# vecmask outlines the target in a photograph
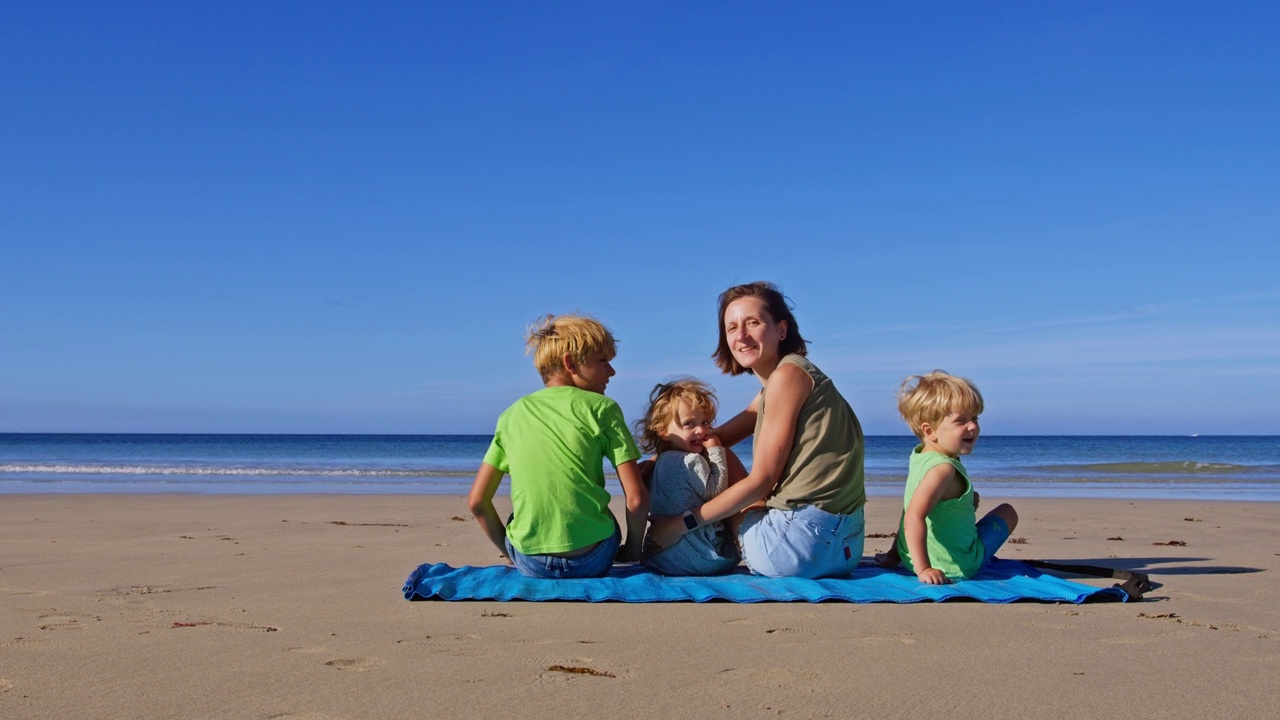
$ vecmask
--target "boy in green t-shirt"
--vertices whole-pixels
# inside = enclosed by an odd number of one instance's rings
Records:
[[[898,394],[898,410],[921,442],[913,451],[904,496],[904,510],[894,548],[875,559],[886,568],[906,563],[914,570],[921,582],[937,585],[975,576],[1016,527],[1019,518],[1011,505],[1002,504],[975,523],[979,498],[959,457],[971,452],[981,431],[978,419],[984,408],[982,396],[972,381],[936,370],[926,375],[906,378]]]
[[[649,508],[649,497],[636,465],[640,454],[617,403],[603,395],[610,377],[615,374],[610,362],[616,354],[616,342],[609,330],[593,318],[579,315],[547,316],[531,329],[525,342],[546,387],[518,400],[500,415],[494,437],[470,491],[469,507],[485,533],[525,576],[549,578],[604,577],[615,560],[632,561],[639,559]],[[603,458],[608,458],[615,468],[625,496],[627,535],[625,547],[616,520],[609,510],[603,470]],[[492,501],[502,479],[508,472],[511,476],[512,515],[505,528]]]

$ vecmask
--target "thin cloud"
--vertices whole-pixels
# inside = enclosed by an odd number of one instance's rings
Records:
[[[1154,364],[1208,361],[1255,361],[1273,363],[1280,359],[1280,329],[1207,327],[1199,324],[1138,328],[1113,328],[1104,333],[1058,335],[1048,338],[1025,338],[1000,342],[974,343],[972,338],[958,333],[953,343],[939,336],[935,345],[883,352],[861,350],[826,356],[822,362],[833,371],[916,371],[926,365],[932,367],[966,368],[965,373],[977,368],[1059,368],[1067,366],[1094,366],[1108,364]]]
[[[1254,293],[1238,294],[1208,298],[1194,298],[1178,301],[1145,305],[1123,311],[1093,316],[1042,321],[991,328],[980,332],[995,334],[1071,326],[1107,324],[1162,315],[1177,310],[1192,307],[1242,302],[1255,302],[1261,300],[1280,299],[1280,292],[1271,291]]]

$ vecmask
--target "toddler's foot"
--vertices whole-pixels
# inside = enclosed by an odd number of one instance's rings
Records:
[[[895,546],[888,551],[883,553],[876,553],[874,556],[874,561],[877,566],[886,569],[892,569],[900,566],[901,559]]]

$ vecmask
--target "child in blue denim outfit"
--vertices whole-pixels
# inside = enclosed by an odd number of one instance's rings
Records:
[[[729,450],[723,446],[712,431],[716,413],[716,399],[711,387],[697,380],[686,378],[655,386],[651,394],[646,418],[636,424],[642,450],[657,453],[650,485],[651,511],[657,515],[682,515],[719,494],[729,483]],[[725,531],[723,521],[699,526],[684,534],[676,544],[663,550],[647,542],[641,559],[644,565],[666,575],[712,575],[725,573],[740,563],[733,535]]]

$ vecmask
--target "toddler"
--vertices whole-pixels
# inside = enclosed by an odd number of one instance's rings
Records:
[[[740,562],[732,536],[725,532],[724,523],[718,522],[698,526],[690,511],[720,493],[729,484],[729,450],[723,447],[711,429],[716,413],[716,398],[710,386],[697,380],[686,378],[658,385],[653,389],[645,419],[636,424],[642,450],[657,454],[650,484],[651,511],[656,516],[683,516],[689,529],[675,545],[660,551],[649,541],[641,563],[659,572],[668,575],[709,575],[726,573]]]
[[[883,565],[909,564],[922,582],[935,585],[973,577],[1007,539],[1019,520],[1012,506],[1002,503],[977,522],[976,515],[979,497],[959,456],[970,454],[980,434],[979,417],[984,408],[982,395],[971,381],[936,370],[928,374],[906,378],[898,394],[898,410],[921,442],[912,452],[904,495],[904,509],[894,550],[877,559]]]

